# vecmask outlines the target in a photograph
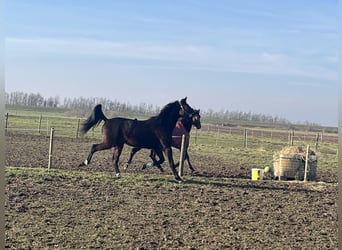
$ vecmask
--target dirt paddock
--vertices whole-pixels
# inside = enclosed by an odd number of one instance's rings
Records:
[[[85,159],[91,144],[91,140],[61,139],[55,144],[54,167],[51,171],[46,170],[48,141],[45,137],[22,135],[7,135],[6,170],[6,248],[11,249],[337,249],[337,173],[322,173],[318,182],[254,181],[250,180],[250,169],[239,163],[233,164],[224,162],[202,155],[190,155],[197,173],[191,175],[185,165],[184,183],[175,182],[168,165],[164,165],[165,173],[160,173],[156,168],[141,170],[141,165],[148,160],[148,151],[139,152],[130,168],[125,171],[121,165],[123,179],[115,178],[111,164],[111,154],[107,151],[95,154],[92,165],[81,168],[77,165]],[[127,159],[128,152],[124,152],[123,159]]]

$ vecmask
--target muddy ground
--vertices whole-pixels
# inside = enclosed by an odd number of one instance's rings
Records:
[[[94,155],[93,162],[90,166],[79,168],[78,164],[84,160],[93,140],[58,138],[54,143],[53,169],[49,172],[40,169],[47,166],[49,140],[45,137],[25,135],[7,135],[6,166],[13,166],[6,169],[6,248],[11,249],[337,249],[337,173],[321,172],[317,182],[250,181],[250,168],[240,163],[228,163],[202,155],[190,155],[196,172],[192,175],[185,166],[185,181],[180,184],[174,181],[168,166],[164,164],[165,172],[161,173],[155,168],[141,170],[142,164],[148,160],[148,151],[139,152],[130,168],[126,170],[121,166],[123,179],[115,178],[111,164],[111,155],[109,151],[101,152]],[[127,159],[128,147],[121,158]]]

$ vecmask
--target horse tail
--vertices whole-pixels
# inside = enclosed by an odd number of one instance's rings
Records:
[[[82,125],[81,130],[82,134],[85,134],[90,129],[95,126],[99,125],[99,124],[102,120],[104,121],[108,120],[107,118],[102,111],[102,106],[103,105],[99,104],[95,106],[91,114],[88,118]]]

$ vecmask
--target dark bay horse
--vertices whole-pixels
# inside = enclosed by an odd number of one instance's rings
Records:
[[[88,130],[97,125],[103,120],[104,122],[102,129],[102,143],[92,145],[90,152],[86,160],[79,165],[84,166],[90,164],[93,154],[98,151],[114,148],[113,156],[113,160],[116,176],[120,178],[121,176],[118,163],[123,148],[125,144],[135,147],[153,149],[162,163],[164,160],[163,152],[168,160],[171,169],[174,175],[176,180],[181,181],[181,179],[176,171],[173,159],[171,146],[172,144],[172,132],[175,124],[179,117],[188,116],[194,113],[194,111],[186,101],[187,98],[184,98],[179,101],[171,102],[164,107],[157,116],[154,116],[146,120],[141,120],[124,118],[120,117],[108,119],[103,113],[101,104],[97,105],[94,109],[91,115],[82,125],[81,131],[84,135]]]
[[[193,173],[194,169],[190,161],[188,153],[188,149],[190,136],[190,132],[193,125],[198,129],[202,128],[201,127],[200,114],[200,110],[194,110],[194,113],[188,116],[184,116],[180,117],[176,123],[176,125],[173,130],[172,137],[172,146],[180,150],[181,148],[181,138],[184,133],[185,135],[185,159],[187,160],[189,168]],[[159,165],[163,163],[155,159],[156,153],[151,149],[150,157],[154,163],[148,163],[143,165],[143,169],[149,166],[156,166],[162,171],[163,171],[162,167]],[[131,151],[129,159],[126,166],[126,169],[131,163],[134,156],[141,148],[134,147]],[[180,164],[178,163],[174,165],[177,167]]]

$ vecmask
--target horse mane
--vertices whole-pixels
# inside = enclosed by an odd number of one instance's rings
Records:
[[[179,112],[180,107],[179,105],[179,109],[176,110],[175,107],[176,103],[178,106],[178,101],[174,101],[174,102],[169,103],[163,107],[157,116],[154,117],[160,122],[163,123],[168,123],[168,122],[173,115],[174,114],[170,113],[174,108],[174,113],[175,111]],[[174,122],[175,123],[178,116],[173,116],[176,117]]]
[[[164,116],[168,111],[169,113],[169,109],[173,108],[173,106],[177,103],[179,102],[177,101],[173,101],[175,102],[171,102],[164,106],[159,113],[159,116]]]

